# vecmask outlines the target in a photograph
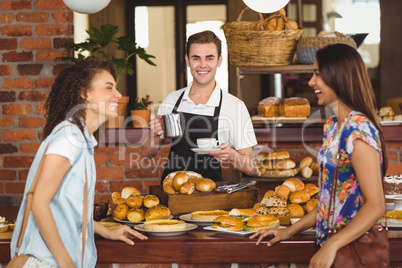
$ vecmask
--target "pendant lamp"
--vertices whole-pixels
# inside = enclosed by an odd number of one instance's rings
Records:
[[[287,5],[290,0],[243,0],[244,3],[251,9],[257,12],[262,13],[272,13],[277,11]]]
[[[92,14],[98,12],[102,10],[109,4],[111,0],[63,0],[64,3],[72,10],[79,13],[86,14]]]

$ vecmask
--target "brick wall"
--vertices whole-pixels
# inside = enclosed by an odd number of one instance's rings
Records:
[[[66,53],[61,47],[66,41],[73,41],[73,13],[64,5],[63,0],[6,1],[0,1],[0,53],[1,57],[0,70],[0,195],[2,205],[8,200],[16,200],[20,199],[30,165],[41,141],[41,130],[45,123],[44,114],[44,104],[56,75],[66,65],[54,61],[54,59]]]

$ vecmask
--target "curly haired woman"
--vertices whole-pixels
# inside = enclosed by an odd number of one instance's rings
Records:
[[[276,230],[260,231],[249,238],[258,238],[257,245],[268,235],[276,236],[268,242],[268,246],[289,238],[295,234],[316,225],[317,242],[321,247],[310,260],[310,267],[330,267],[335,259],[337,251],[365,234],[385,214],[385,201],[382,186],[382,182],[387,166],[385,143],[376,115],[376,104],[373,89],[365,65],[357,50],[347,45],[337,44],[325,47],[317,52],[315,62],[313,66],[313,75],[309,83],[316,93],[319,105],[330,107],[335,115],[327,119],[324,128],[324,134],[323,143],[318,156],[320,170],[318,183],[319,187],[318,206],[294,225],[286,229]],[[334,193],[331,186],[339,151],[340,156],[339,163],[339,173]],[[329,215],[330,195],[335,195],[334,202],[332,206],[333,215]],[[329,238],[329,229],[344,227],[338,232]]]
[[[24,197],[18,215],[14,232],[11,243],[11,257],[16,251],[16,244],[26,203],[26,195],[30,188],[36,172],[39,174],[33,196],[31,211],[22,244],[18,250],[18,254],[24,254],[30,256],[24,267],[82,267],[95,267],[97,256],[94,240],[94,232],[106,238],[116,240],[121,240],[131,245],[135,243],[127,236],[133,236],[143,240],[147,238],[126,226],[115,229],[109,229],[92,220],[93,216],[94,193],[96,178],[96,170],[94,160],[94,148],[97,144],[93,134],[111,116],[117,116],[117,103],[122,95],[116,90],[115,73],[112,64],[89,57],[61,71],[55,81],[45,105],[47,122],[43,130],[44,139],[40,146],[29,172],[24,193]],[[85,256],[82,263],[82,249],[84,194],[86,182],[88,195],[87,223],[85,249]],[[38,166],[43,155],[42,169]]]

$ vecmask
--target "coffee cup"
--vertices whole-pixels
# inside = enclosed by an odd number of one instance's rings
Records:
[[[180,122],[180,115],[177,113],[171,113],[173,114],[168,114],[162,115],[162,119],[164,128],[165,136],[167,138],[178,138],[176,137],[182,136],[182,130]]]
[[[219,141],[214,138],[201,138],[197,139],[197,146],[201,149],[217,148],[219,145]]]

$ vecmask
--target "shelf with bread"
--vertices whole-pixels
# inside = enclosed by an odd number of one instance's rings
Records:
[[[275,151],[273,152],[261,152],[256,155],[253,159],[254,167],[253,171],[247,176],[266,178],[282,178],[291,177],[295,176],[300,173],[304,178],[308,179],[314,175],[318,175],[318,165],[316,161],[314,161],[312,157],[306,157],[299,162],[301,163],[298,164],[290,158],[290,154],[289,151]]]

